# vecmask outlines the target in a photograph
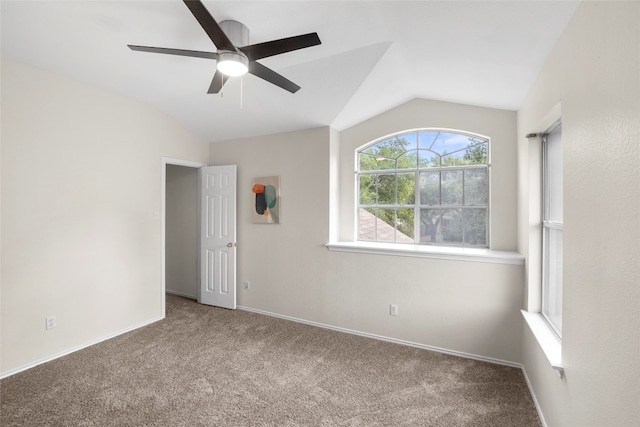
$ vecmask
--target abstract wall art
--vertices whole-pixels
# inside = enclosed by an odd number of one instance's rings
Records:
[[[270,176],[268,177],[252,178],[252,222],[264,224],[278,224],[281,222],[280,176]]]

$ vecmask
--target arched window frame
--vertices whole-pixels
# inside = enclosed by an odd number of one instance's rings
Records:
[[[356,151],[356,171],[357,241],[364,241],[470,247],[489,247],[490,199],[490,137],[464,131],[439,128],[422,128],[400,132],[382,137],[360,147]],[[446,146],[453,147],[450,152],[446,150]]]

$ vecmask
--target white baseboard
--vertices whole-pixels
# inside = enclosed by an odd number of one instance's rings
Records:
[[[523,364],[522,371],[528,388],[538,415],[540,419],[541,423],[543,427],[547,427],[548,426],[546,422],[540,405],[534,392],[533,388],[526,371]]]
[[[1,373],[0,374],[0,380],[36,366],[56,359],[83,349],[107,340],[132,331],[164,319],[165,316],[163,315],[122,330],[77,346],[71,348],[47,357]]]
[[[461,352],[398,339],[349,329],[306,320],[252,308],[241,306],[236,307],[241,310],[278,318],[336,331],[370,338],[393,343],[414,347],[422,349],[486,362],[513,367],[522,369],[522,365],[519,363]]]
[[[169,294],[180,296],[192,299],[197,300],[197,296],[195,295],[188,294],[183,292],[175,291],[167,289],[164,291]]]

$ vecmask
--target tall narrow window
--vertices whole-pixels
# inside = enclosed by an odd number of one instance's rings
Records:
[[[460,246],[489,247],[489,139],[478,135],[447,130],[425,129],[396,134],[359,148],[357,177],[358,187],[358,240],[368,241]]]
[[[563,183],[562,130],[559,123],[543,136],[543,180],[542,203],[543,208],[542,217],[543,221],[542,226],[543,258],[542,267],[542,313],[558,335],[562,337],[562,299],[563,277]]]

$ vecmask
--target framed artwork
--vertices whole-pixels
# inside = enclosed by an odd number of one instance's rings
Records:
[[[251,214],[253,223],[268,224],[279,224],[281,220],[280,176],[269,176],[267,177],[252,178],[252,210]]]

